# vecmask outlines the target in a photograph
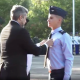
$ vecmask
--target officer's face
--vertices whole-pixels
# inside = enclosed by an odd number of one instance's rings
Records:
[[[61,27],[59,26],[58,25],[60,21],[60,19],[56,16],[58,15],[50,14],[49,13],[48,18],[47,23],[48,21],[48,27],[53,28],[51,29],[56,29],[57,27]]]

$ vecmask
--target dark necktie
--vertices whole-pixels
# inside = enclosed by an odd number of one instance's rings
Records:
[[[51,38],[52,34],[50,32],[49,36],[49,40]]]
[[[48,46],[46,53],[44,61],[44,67],[46,67],[47,60],[49,51],[49,47]],[[49,36],[49,40],[51,38],[52,34],[50,32]]]

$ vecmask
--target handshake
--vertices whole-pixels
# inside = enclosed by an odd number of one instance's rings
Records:
[[[53,39],[48,39],[50,40],[46,39],[48,40],[45,39],[40,42],[40,46],[45,45],[43,44],[47,44],[48,47],[51,47],[53,44]]]

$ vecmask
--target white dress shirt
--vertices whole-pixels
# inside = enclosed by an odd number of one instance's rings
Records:
[[[31,67],[33,54],[27,54],[27,76],[29,74]]]
[[[74,44],[79,44],[79,36],[74,36]]]
[[[64,33],[63,36],[59,31],[63,29],[60,27],[58,28],[53,31],[54,30],[51,31],[52,35],[51,39],[55,40],[54,41],[53,46],[49,48],[49,59],[46,61],[48,62],[47,65],[48,63],[48,68],[49,70],[58,69],[64,68],[65,69],[64,73],[65,71],[64,80],[68,79],[67,80],[69,80],[69,77],[70,79],[72,69],[73,61],[74,58],[72,54],[72,43],[71,38],[68,33]]]

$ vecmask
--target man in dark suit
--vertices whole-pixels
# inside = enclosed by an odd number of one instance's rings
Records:
[[[47,41],[44,45],[43,44],[42,46],[43,42],[44,41],[40,42],[40,47],[37,47],[33,42],[31,39],[29,34],[27,30],[24,28],[22,27],[25,25],[28,12],[28,10],[24,7],[20,5],[14,5],[11,10],[10,12],[10,16],[11,20],[9,21],[8,25],[7,25],[2,29],[1,34],[1,57],[0,72],[0,77],[5,80],[8,79],[24,79],[28,80],[27,77],[26,66],[27,66],[26,62],[27,64],[27,54],[31,53],[32,54],[36,56],[37,56],[42,53],[42,54],[47,52],[46,51],[47,46],[49,47],[53,45],[53,43],[52,39]]]

